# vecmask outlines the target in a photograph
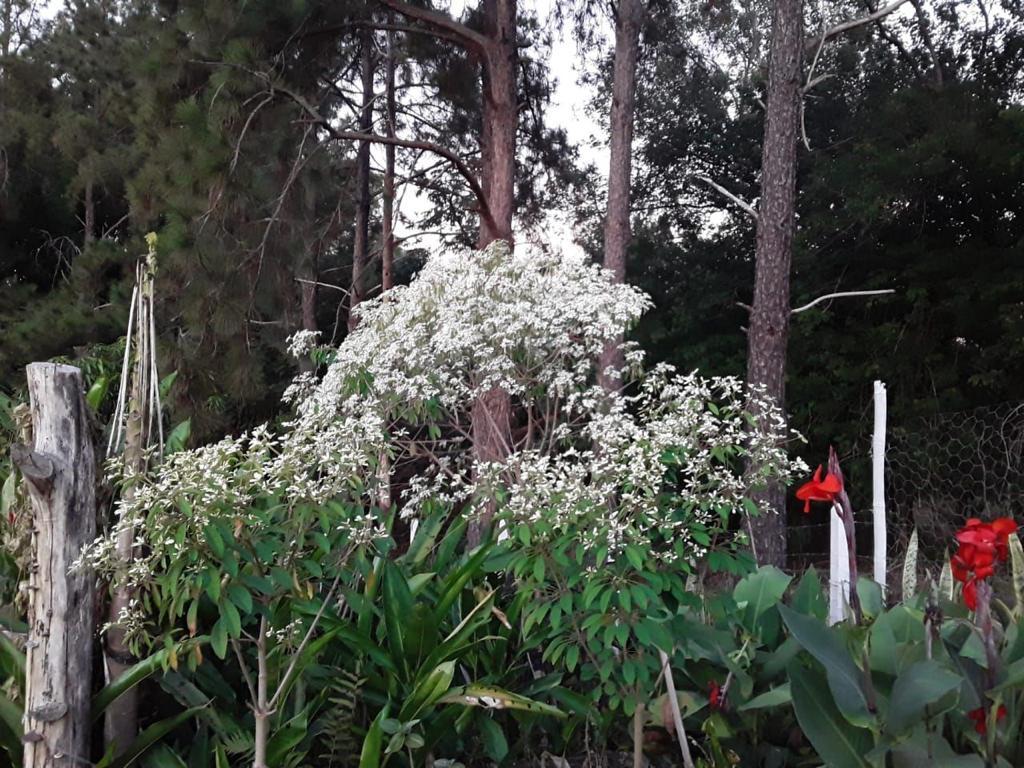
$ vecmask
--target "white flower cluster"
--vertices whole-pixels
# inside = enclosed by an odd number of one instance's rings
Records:
[[[667,453],[679,457],[676,493],[700,515],[720,505],[738,506],[748,485],[724,451],[744,452],[767,474],[786,476],[793,469],[779,445],[786,429],[781,414],[767,403],[755,403],[757,413],[768,414],[754,430],[743,410],[750,396],[736,379],[705,379],[659,367],[638,379],[625,395],[603,393],[594,383],[594,362],[607,342],[620,337],[649,307],[649,299],[633,287],[614,283],[609,273],[580,258],[518,255],[498,242],[482,252],[446,253],[432,258],[411,284],[360,305],[360,325],[340,346],[320,383],[303,376],[288,394],[297,400],[296,416],[279,435],[262,428],[240,438],[171,456],[148,482],[120,502],[118,528],[88,552],[90,563],[114,572],[114,542],[121,528],[134,527],[137,540],[153,553],[135,562],[127,579],[141,588],[148,577],[184,555],[212,517],[229,515],[235,525],[259,524],[246,513],[257,496],[274,496],[286,508],[344,497],[362,511],[348,521],[354,537],[377,533],[374,507],[388,467],[403,466],[410,478],[396,500],[405,515],[414,515],[425,499],[471,512],[502,491],[503,507],[513,520],[567,527],[581,515],[593,518],[593,544],[612,546],[681,524],[657,503],[665,485]],[[482,465],[473,460],[471,414],[475,399],[497,386],[510,394],[516,433],[506,461]],[[306,332],[291,338],[289,352],[303,355],[317,339]],[[637,374],[643,358],[639,350],[627,348],[626,361]]]

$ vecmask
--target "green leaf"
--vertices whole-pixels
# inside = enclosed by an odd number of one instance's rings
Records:
[[[407,551],[401,558],[404,562],[418,566],[427,558],[433,548],[438,535],[442,530],[447,517],[447,512],[436,512],[420,522],[416,534]]]
[[[791,686],[788,682],[777,687],[757,696],[738,707],[738,711],[745,711],[775,707],[788,704],[792,702]]]
[[[873,618],[879,616],[882,612],[884,608],[884,602],[880,585],[872,579],[864,576],[859,576],[857,584],[857,590],[863,612],[865,616]]]
[[[420,679],[403,705],[398,716],[400,721],[407,721],[418,718],[422,712],[435,704],[449,689],[454,678],[455,666],[455,661],[448,661],[440,664]]]
[[[557,708],[496,687],[478,684],[472,684],[452,689],[439,700],[442,703],[460,704],[491,709],[508,709],[517,710],[560,717],[565,717],[564,713]]]
[[[210,637],[211,641],[211,647],[216,655],[223,660],[227,656],[228,636],[227,628],[223,616],[213,626]]]
[[[888,714],[888,731],[894,734],[906,732],[923,720],[926,714],[933,716],[940,713],[935,704],[949,693],[959,690],[963,681],[961,677],[945,668],[933,660],[923,660],[909,667],[899,675],[893,687]],[[943,708],[947,709],[955,704],[955,697]]]
[[[171,429],[165,439],[164,450],[165,454],[172,454],[184,450],[187,446],[191,433],[191,421],[190,418],[181,422]]]
[[[123,694],[161,669],[168,656],[167,650],[161,650],[136,663],[123,672],[121,676],[117,679],[106,685],[93,697],[91,707],[91,715],[94,722],[100,718],[110,704]]]
[[[382,749],[383,733],[381,724],[387,717],[389,707],[385,706],[373,721],[364,738],[360,755],[359,768],[379,768]]]
[[[815,617],[821,620],[825,620],[828,614],[828,607],[819,577],[815,569],[811,567],[804,572],[792,597],[791,605],[798,612]]]
[[[141,732],[128,748],[109,764],[109,768],[126,768],[131,765],[152,747],[181,725],[194,717],[201,711],[203,707],[195,707],[184,711],[172,717],[161,720],[151,725]]]
[[[789,669],[789,673],[794,709],[801,728],[820,757],[829,768],[867,768],[868,764],[863,757],[874,745],[870,731],[851,725],[837,709],[820,672],[810,670],[795,662]]]
[[[394,659],[405,661],[405,639],[406,629],[405,622],[412,612],[413,598],[404,575],[394,563],[389,561],[385,563],[383,577],[383,606],[387,639]]]
[[[738,605],[743,606],[743,625],[749,631],[760,634],[764,626],[760,616],[780,602],[793,577],[772,566],[765,566],[740,580],[733,591],[733,599]]]
[[[237,608],[230,600],[222,600],[218,605],[221,611],[221,616],[220,621],[225,622],[225,628],[229,637],[236,639],[241,636],[241,618]]]
[[[485,752],[491,759],[500,764],[508,754],[509,749],[507,740],[500,726],[492,718],[484,717],[478,721],[479,731]]]
[[[89,389],[85,397],[88,406],[94,411],[98,411],[109,389],[110,379],[108,376],[99,376]]]
[[[840,710],[850,723],[859,726],[866,726],[875,719],[868,707],[861,681],[863,674],[851,657],[836,628],[829,628],[816,619],[798,613],[781,604],[777,607],[791,633],[803,647],[825,668],[829,687]]]

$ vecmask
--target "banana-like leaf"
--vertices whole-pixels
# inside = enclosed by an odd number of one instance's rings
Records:
[[[904,600],[908,600],[916,593],[917,583],[918,539],[918,532],[915,526],[910,538],[903,566],[902,581],[902,595]]]
[[[511,709],[549,715],[557,717],[565,717],[565,713],[557,708],[496,687],[478,684],[471,684],[451,689],[439,699],[440,703],[460,704],[468,706],[474,706],[489,709]]]

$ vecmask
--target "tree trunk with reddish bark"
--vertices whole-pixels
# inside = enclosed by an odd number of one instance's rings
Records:
[[[517,87],[516,0],[483,0],[484,34],[491,40],[488,60],[483,69],[482,82],[483,107],[481,137],[482,173],[481,184],[485,192],[493,221],[481,217],[478,246],[481,250],[497,240],[506,240],[511,246],[514,199],[514,183],[516,136],[518,122]],[[479,397],[473,406],[471,416],[474,454],[477,462],[501,462],[511,452],[511,397],[499,387],[494,387]],[[468,536],[471,546],[478,544],[489,528],[497,507],[492,501],[472,524]]]
[[[368,262],[370,199],[370,141],[364,140],[359,143],[356,160],[357,170],[357,199],[348,323],[348,330],[353,330],[358,324],[356,309],[365,297],[365,273]],[[362,100],[359,127],[360,133],[369,134],[372,127],[373,111],[373,32],[368,28],[361,31],[361,70]]]
[[[640,29],[644,11],[642,0],[620,0],[616,20],[612,99],[610,114],[610,158],[606,217],[604,229],[604,267],[611,271],[616,282],[625,282],[627,252],[631,241],[630,202],[636,76]],[[610,368],[619,373],[624,366],[620,337],[605,346],[598,363],[598,380],[606,391],[618,390],[621,385],[621,375],[607,375]]]
[[[790,267],[795,224],[797,150],[800,122],[803,33],[801,0],[774,0],[765,132],[762,154],[761,193],[757,225],[755,283],[748,335],[747,384],[761,388],[781,408],[785,408],[785,374],[790,315]],[[786,525],[785,490],[779,483],[771,483],[765,488],[756,490],[752,496],[762,514],[749,520],[755,558],[759,564],[786,565]]]
[[[381,291],[387,292],[395,286],[395,144],[384,144],[384,191],[381,204],[381,236],[380,285]],[[384,135],[391,139],[395,138],[395,114],[397,110],[395,103],[395,37],[393,32],[388,32],[388,51],[384,77]]]

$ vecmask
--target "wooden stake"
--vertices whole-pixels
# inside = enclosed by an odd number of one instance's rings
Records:
[[[33,562],[30,574],[29,632],[27,644],[24,768],[89,765],[94,586],[91,574],[81,571],[70,572],[70,567],[95,536],[95,460],[84,398],[82,373],[74,367],[49,363],[31,363],[27,368],[35,447],[13,446],[11,455],[27,482],[33,513]]]

